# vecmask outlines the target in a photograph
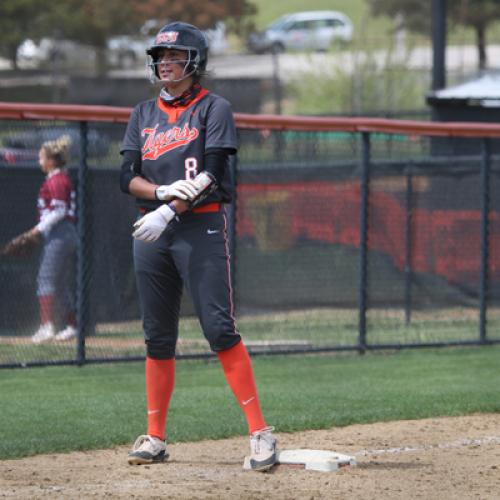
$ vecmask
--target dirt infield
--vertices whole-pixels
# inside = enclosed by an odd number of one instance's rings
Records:
[[[500,414],[381,423],[291,434],[277,433],[281,449],[309,448],[331,450],[355,456],[359,465],[328,473],[301,470],[282,465],[265,474],[242,470],[242,462],[248,446],[247,438],[170,445],[171,461],[162,465],[130,467],[125,462],[127,447],[99,451],[37,456],[19,460],[0,461],[0,498],[104,498],[247,499],[271,498],[276,499],[426,499],[500,499]]]

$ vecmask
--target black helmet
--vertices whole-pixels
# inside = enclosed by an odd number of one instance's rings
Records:
[[[187,73],[186,76],[194,75],[199,76],[205,71],[207,63],[208,49],[208,44],[204,34],[196,27],[190,24],[182,22],[171,22],[163,27],[155,37],[154,44],[145,51],[152,59],[150,66],[154,77],[159,78],[156,66],[160,49],[176,49],[189,51],[189,64],[186,69]]]

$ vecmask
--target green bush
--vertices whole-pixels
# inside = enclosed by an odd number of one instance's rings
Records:
[[[324,59],[326,64],[314,67],[314,55],[309,56],[314,69],[299,72],[289,83],[286,90],[291,114],[373,114],[382,111],[386,113],[425,109],[425,94],[429,88],[429,73],[409,69],[405,64],[412,49],[407,49],[397,55],[394,49],[369,50],[366,46],[363,50],[351,49],[347,51],[335,46],[331,53],[334,57]]]

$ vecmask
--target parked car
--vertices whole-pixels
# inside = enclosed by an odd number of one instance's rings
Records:
[[[281,52],[287,50],[310,50],[325,51],[329,49],[334,41],[348,42],[352,40],[353,32],[353,25],[350,19],[345,14],[335,11],[308,11],[289,14],[280,17],[261,32],[251,34],[248,40],[248,47],[250,51],[255,53],[274,52]]]
[[[140,30],[140,35],[136,36],[125,35],[112,37],[107,40],[107,47],[108,61],[111,66],[128,69],[143,66],[147,63],[146,51],[154,42],[154,38],[156,34],[166,22],[159,22],[155,20],[145,21]],[[225,24],[222,22],[217,22],[212,28],[203,31],[206,36],[211,55],[223,55],[228,49],[228,44],[225,31]]]
[[[153,39],[150,39],[125,35],[110,37],[107,41],[107,60],[110,66],[118,68],[129,69],[136,68],[141,66],[144,67],[146,63],[146,50],[151,44]]]
[[[38,43],[31,39],[24,40],[18,47],[16,56],[18,67],[31,69],[40,68],[52,64],[62,68],[88,68],[95,64],[95,59],[96,55],[93,47],[75,42],[71,40],[58,40],[44,37]]]
[[[36,128],[3,137],[2,143],[4,147],[0,148],[0,166],[18,165],[27,166],[38,165],[38,152],[43,142],[50,140],[54,140],[65,134],[70,135],[72,142],[70,153],[73,160],[79,157],[80,151],[80,135],[79,130],[75,129],[60,127],[53,127],[49,128]],[[110,140],[102,131],[90,128],[87,135],[88,141],[88,153],[89,157],[102,157],[108,155],[110,144]]]

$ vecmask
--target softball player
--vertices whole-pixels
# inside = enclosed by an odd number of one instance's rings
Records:
[[[41,324],[38,330],[32,337],[34,344],[55,340],[68,340],[76,336],[76,318],[74,306],[72,283],[73,268],[77,245],[77,236],[75,226],[75,194],[71,180],[63,168],[67,161],[71,140],[70,136],[63,136],[56,140],[43,143],[39,152],[39,164],[46,177],[40,189],[38,200],[39,222],[29,233],[34,236],[43,237],[44,242],[37,283],[38,283],[37,293],[41,319]],[[54,325],[54,302],[58,300],[66,315],[66,328],[56,333]]]
[[[250,358],[235,324],[230,275],[226,217],[224,207],[232,198],[228,167],[229,156],[237,152],[236,131],[229,103],[224,99],[207,91],[199,83],[206,67],[208,47],[203,33],[194,26],[179,21],[163,26],[149,50],[151,79],[162,83],[159,98],[139,103],[132,113],[122,145],[121,190],[135,196],[141,216],[134,225],[134,266],[143,319],[146,348],[146,383],[148,426],[147,434],[138,437],[128,457],[129,464],[144,464],[163,461],[168,458],[165,436],[168,407],[174,386],[175,358],[181,296],[184,284],[190,294],[205,337],[221,362],[226,378],[247,419],[251,449],[250,464],[254,470],[267,470],[276,462],[276,440],[266,423],[261,411]]]

